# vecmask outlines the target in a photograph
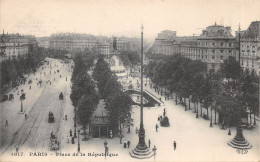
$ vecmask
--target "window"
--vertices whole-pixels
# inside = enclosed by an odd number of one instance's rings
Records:
[[[229,43],[229,47],[232,47],[232,43]]]
[[[220,53],[223,54],[224,50],[220,50]]]
[[[229,54],[232,55],[232,50],[229,50]]]
[[[212,43],[212,46],[215,47],[215,43]]]
[[[244,63],[243,59],[241,62],[241,65],[245,64]]]
[[[215,54],[215,50],[212,50],[212,54]]]
[[[223,47],[223,43],[220,43],[220,46]]]
[[[205,55],[205,56],[207,60],[207,55]]]
[[[223,55],[222,56],[221,54],[220,59],[223,60]]]
[[[212,60],[216,59],[215,58],[214,54],[212,57]]]

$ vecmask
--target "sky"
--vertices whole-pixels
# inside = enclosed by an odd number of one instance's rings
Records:
[[[0,30],[10,33],[32,34],[38,36],[48,36],[53,33],[60,32],[69,32],[86,33],[95,35],[112,36],[118,36],[139,37],[142,23],[144,27],[144,38],[153,39],[163,30],[170,30],[177,31],[177,36],[190,36],[194,34],[199,35],[203,29],[216,23],[220,25],[231,26],[233,33],[237,30],[240,22],[242,31],[246,29],[252,21],[260,20],[260,0],[159,0],[71,0],[0,0]]]

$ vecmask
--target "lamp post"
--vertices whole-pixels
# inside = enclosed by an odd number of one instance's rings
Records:
[[[74,115],[75,113],[74,118],[74,138],[77,138],[76,127],[77,127],[76,124],[76,111],[77,113],[76,108],[75,106],[74,111]]]
[[[196,112],[196,118],[198,118],[198,102],[196,108],[195,106]]]
[[[130,153],[131,156],[135,158],[143,158],[141,159],[147,158],[151,158],[149,157],[153,156],[151,152],[147,146],[145,142],[145,132],[143,122],[143,30],[144,28],[142,24],[141,29],[141,98],[140,115],[140,123],[139,136],[139,140],[138,144]]]
[[[232,140],[227,144],[234,148],[239,149],[248,149],[252,148],[252,145],[244,138],[243,133],[243,129],[241,119],[241,111],[242,113],[241,107],[241,103],[239,98],[239,112],[237,113],[238,115],[237,130],[236,135],[233,140]],[[241,69],[240,64],[240,26],[239,24],[238,35],[238,48],[239,52],[238,55],[239,69],[240,70]],[[239,71],[238,90],[238,97],[242,96],[241,95],[241,77],[240,71]]]
[[[79,141],[80,138],[79,137],[80,129],[78,129],[78,152],[80,152],[80,139]]]
[[[24,99],[22,94],[20,97],[21,105],[21,109],[19,113],[19,114],[23,114],[24,113],[23,108],[23,101]]]

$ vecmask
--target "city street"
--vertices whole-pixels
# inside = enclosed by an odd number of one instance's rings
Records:
[[[26,94],[26,98],[23,102],[23,109],[24,113],[20,115],[21,103],[16,89],[10,90],[8,94],[14,93],[14,101],[6,101],[1,103],[1,154],[7,155],[15,151],[18,146],[20,151],[47,151],[49,148],[50,136],[51,132],[60,139],[61,135],[61,131],[60,129],[62,124],[64,112],[66,105],[67,96],[67,91],[70,87],[70,73],[71,65],[62,63],[58,60],[52,59],[47,59],[52,67],[48,66],[46,63],[38,69],[34,76],[32,73],[27,80],[32,79],[32,84],[27,84],[19,86],[17,90],[23,89]],[[54,123],[48,123],[48,115],[49,111],[52,111],[54,115],[55,121]],[[59,95],[61,91],[65,97],[65,100],[59,100]],[[36,84],[41,79],[42,81],[42,86]],[[8,121],[8,126],[4,126],[7,119]],[[27,119],[25,119],[25,114],[27,114]],[[59,73],[55,72],[57,69]]]
[[[50,157],[57,160],[63,155],[77,153],[78,142],[78,138],[75,139],[75,144],[67,143],[67,135],[69,135],[69,130],[72,129],[74,134],[74,110],[70,98],[70,76],[71,78],[70,64],[63,64],[59,61],[51,58],[52,74],[49,73],[49,67],[44,64],[47,68],[42,71],[40,67],[35,76],[32,74],[28,77],[33,80],[32,89],[29,90],[29,84],[19,86],[19,90],[23,88],[26,93],[26,99],[23,103],[24,112],[28,114],[28,118],[25,121],[24,114],[17,114],[20,110],[20,100],[16,94],[14,101],[6,101],[1,104],[1,114],[6,114],[1,116],[1,132],[3,132],[1,138],[1,154],[8,160],[13,160],[18,157],[11,156],[11,152],[15,152],[17,146],[21,152],[44,152],[54,155]],[[157,149],[155,160],[162,161],[166,161],[170,159],[177,161],[195,161],[212,161],[218,156],[218,160],[229,160],[234,161],[257,160],[259,147],[258,139],[259,129],[258,125],[254,130],[244,130],[244,134],[246,138],[254,147],[249,150],[247,154],[238,154],[234,148],[228,146],[227,142],[234,137],[236,132],[235,127],[231,129],[232,136],[227,136],[228,130],[221,130],[218,125],[213,125],[213,128],[209,127],[209,120],[205,120],[199,116],[198,120],[192,110],[184,111],[184,107],[180,105],[175,105],[174,99],[164,101],[164,96],[161,96],[147,85],[143,88],[148,91],[158,98],[161,97],[165,103],[165,106],[144,108],[144,126],[146,133],[145,139],[147,146],[149,138],[151,142],[151,149],[156,145]],[[80,147],[83,159],[102,161],[104,160],[109,161],[131,161],[135,160],[128,154],[138,144],[138,136],[135,132],[135,127],[139,128],[140,116],[140,111],[139,107],[133,107],[133,112],[132,117],[134,120],[134,125],[131,129],[131,133],[127,133],[127,128],[122,129],[125,136],[122,140],[130,140],[131,143],[130,148],[123,148],[123,144],[120,144],[118,136],[112,139],[106,138],[92,138],[87,141],[80,141]],[[49,151],[49,140],[51,132],[58,137],[61,142],[61,149],[56,153],[62,153],[57,156],[53,152]],[[166,114],[169,118],[170,123],[170,127],[160,127],[160,123],[157,119],[159,115],[163,115],[163,108],[166,108]],[[97,156],[91,156],[87,153],[99,154],[104,152],[104,142],[107,141],[111,157]],[[48,123],[48,116],[49,110],[53,112],[55,119],[55,123]],[[36,81],[36,77],[42,79],[43,83],[42,87],[37,87]],[[70,156],[63,161],[79,160],[79,157]],[[58,96],[61,91],[65,95],[64,100],[59,100]],[[132,82],[135,88],[137,78],[128,77]],[[60,69],[60,73],[54,75],[53,70]],[[174,152],[173,145],[174,140],[177,144],[177,148]],[[8,120],[9,125],[5,127],[5,120]],[[158,132],[156,132],[155,125],[159,125]],[[39,74],[44,71],[46,72],[46,76]],[[51,85],[46,83],[47,80],[51,80]],[[68,117],[68,120],[64,120],[65,113]],[[44,160],[42,156],[36,160]],[[153,157],[143,161],[151,161]],[[13,89],[8,93],[14,93]],[[79,139],[83,139],[82,134]],[[65,77],[68,77],[66,82]]]

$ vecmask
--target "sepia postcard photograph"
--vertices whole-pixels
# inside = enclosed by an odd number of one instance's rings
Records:
[[[132,162],[260,162],[260,105],[259,85],[260,73],[260,0],[255,0],[0,0],[0,162]]]

